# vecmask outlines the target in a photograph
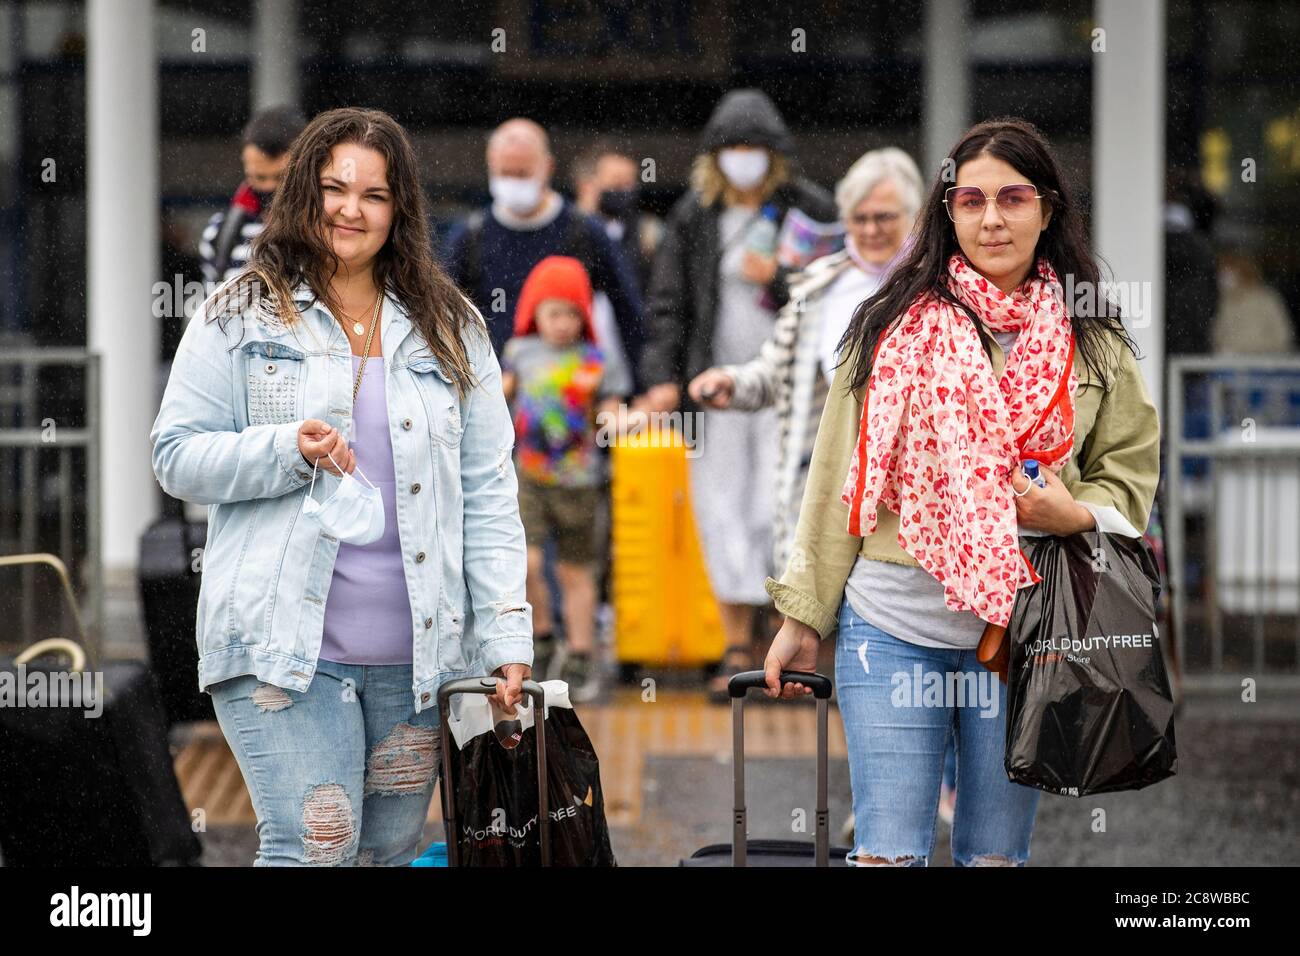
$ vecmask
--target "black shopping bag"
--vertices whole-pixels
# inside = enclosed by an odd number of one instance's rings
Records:
[[[1160,587],[1155,556],[1146,540],[1093,532],[1064,536],[1023,537],[1020,545],[1042,581],[1019,591],[1008,628],[1010,649],[1005,767],[1011,781],[1062,795],[1074,796],[1146,787],[1176,773],[1174,706],[1159,642],[1156,608]]]
[[[447,841],[457,840],[456,865],[502,867],[542,865],[535,706],[518,709],[519,720],[497,723],[486,696],[466,691],[455,708],[441,707],[449,725],[450,746],[444,745],[444,791],[454,799]],[[547,864],[557,866],[616,866],[609,837],[596,753],[568,699],[567,684],[549,680],[538,685],[546,691],[544,730],[546,795],[549,847]]]

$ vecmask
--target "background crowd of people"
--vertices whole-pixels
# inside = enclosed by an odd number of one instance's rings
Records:
[[[635,413],[684,411],[697,415],[697,453],[690,457],[690,494],[710,585],[720,610],[726,650],[710,694],[723,700],[728,676],[756,665],[756,639],[774,634],[778,623],[763,585],[786,566],[817,427],[838,359],[836,348],[857,305],[874,294],[906,248],[926,187],[914,158],[895,146],[871,150],[855,161],[830,191],[800,174],[793,136],[771,99],[757,89],[724,94],[701,133],[688,188],[663,219],[642,208],[639,192],[644,161],[627,143],[601,139],[575,157],[568,172],[571,196],[557,189],[561,176],[547,130],[527,117],[508,118],[490,133],[483,156],[491,203],[454,222],[437,249],[448,273],[484,315],[515,419],[521,510],[527,533],[538,674],[568,679],[579,702],[598,698],[610,674],[609,455],[596,439],[596,416],[625,402]],[[1294,349],[1294,329],[1285,305],[1239,252],[1228,246],[1217,256],[1207,237],[1214,211],[1205,191],[1182,179],[1171,183],[1166,222],[1171,287],[1215,304],[1213,324],[1181,321],[1177,296],[1170,299],[1167,341],[1171,353],[1257,351],[1274,354]],[[308,120],[296,109],[278,106],[255,115],[244,130],[239,158],[245,174],[228,207],[212,216],[198,242],[201,275],[211,285],[242,270],[288,158],[289,145]]]

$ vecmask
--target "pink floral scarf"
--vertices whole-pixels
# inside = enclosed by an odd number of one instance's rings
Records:
[[[957,253],[948,262],[951,291],[993,331],[1019,330],[997,383],[970,317],[950,303],[928,295],[915,302],[895,329],[879,339],[867,386],[858,440],[840,498],[849,508],[848,533],[865,536],[875,532],[878,503],[900,515],[898,544],[944,586],[945,604],[954,611],[972,611],[984,621],[1007,626],[1017,589],[1040,579],[1020,553],[1010,474],[1021,459],[1035,458],[1058,473],[1072,454],[1077,379],[1073,370],[1074,338],[1057,275],[1045,259],[1038,259],[1035,274],[1009,295],[978,274],[965,257]]]

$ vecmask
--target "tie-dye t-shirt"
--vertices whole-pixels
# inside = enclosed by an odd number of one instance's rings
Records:
[[[561,347],[552,346],[534,334],[508,340],[502,352],[502,370],[515,372],[514,422],[516,435],[515,460],[519,473],[540,484],[587,488],[600,483],[602,466],[596,445],[595,405],[605,397],[629,394],[632,385],[617,366],[608,366],[599,347],[584,341]]]

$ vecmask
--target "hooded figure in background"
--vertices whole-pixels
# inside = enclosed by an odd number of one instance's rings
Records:
[[[789,299],[788,277],[814,258],[836,250],[843,243],[836,207],[830,193],[793,172],[793,141],[773,102],[759,89],[729,91],[718,103],[703,132],[688,191],[671,210],[647,294],[649,336],[640,363],[641,379],[650,387],[637,405],[645,411],[672,411],[683,398],[684,383],[713,365],[750,362],[771,334],[777,310]],[[772,547],[772,475],[777,461],[778,429],[773,408],[757,411],[709,410],[698,426],[697,454],[690,459],[692,499],[711,586],[720,604],[728,652],[713,691],[724,699],[726,678],[751,666],[754,610],[768,601],[763,585],[770,570]]]

